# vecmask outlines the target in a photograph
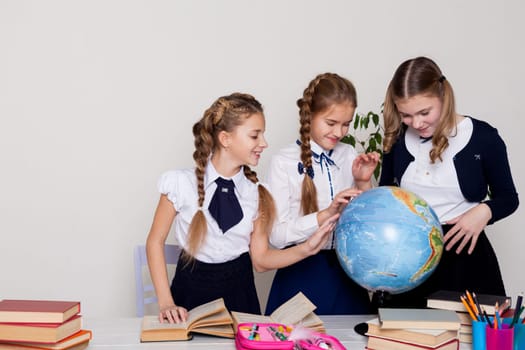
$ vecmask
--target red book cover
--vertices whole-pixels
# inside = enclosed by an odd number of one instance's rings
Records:
[[[55,343],[81,330],[81,315],[75,315],[68,320],[62,323],[0,323],[0,342],[4,342],[8,341],[15,342]]]
[[[14,323],[18,322],[23,323],[62,323],[80,312],[80,302],[76,301],[37,300],[0,300],[0,322],[7,323]]]

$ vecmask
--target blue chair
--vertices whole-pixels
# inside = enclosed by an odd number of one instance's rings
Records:
[[[145,246],[143,245],[137,245],[134,250],[135,281],[136,287],[136,317],[144,317],[144,310],[146,305],[157,303],[157,298],[155,295],[154,287],[150,280],[145,280],[143,273],[145,269],[149,277],[149,272]],[[166,244],[164,250],[165,257],[167,265],[177,265],[178,260],[181,249],[179,246],[175,245]]]

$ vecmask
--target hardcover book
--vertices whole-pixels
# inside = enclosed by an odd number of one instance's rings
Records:
[[[447,342],[434,347],[424,346],[411,343],[374,337],[370,336],[368,339],[367,349],[372,350],[459,350],[459,339],[454,339]]]
[[[10,342],[0,343],[0,350],[69,350],[81,350],[87,347],[89,342],[92,337],[92,332],[89,330],[80,330],[80,331],[56,343],[48,344],[43,344],[28,342]]]
[[[416,329],[442,329],[458,331],[461,324],[459,318],[454,311],[437,309],[414,309],[392,308],[378,308],[378,314],[382,329],[394,328],[399,329],[407,328]]]
[[[457,311],[462,312],[468,312],[459,297],[464,293],[453,291],[441,290],[430,294],[427,298],[427,307],[431,308]],[[495,304],[503,305],[507,299],[510,305],[511,297],[485,294],[476,294],[476,297],[480,306],[490,315],[494,315],[495,309]]]
[[[80,302],[76,301],[33,300],[0,300],[0,322],[5,323],[62,323],[80,312]]]
[[[13,342],[24,342],[47,343],[55,343],[60,341],[67,337],[81,330],[81,315],[76,315],[62,323],[0,323],[0,342],[4,342],[8,341]]]
[[[233,338],[234,336],[232,317],[226,308],[223,299],[220,298],[189,310],[186,322],[176,323],[159,322],[158,315],[149,315],[143,317],[140,339],[141,342],[168,341],[188,340],[192,338],[192,333],[200,333],[222,337]]]
[[[288,325],[294,325],[298,324],[316,331],[324,333],[325,329],[323,322],[313,311],[317,308],[302,292],[300,292],[280,306],[269,316],[238,312],[232,312],[235,331],[237,329],[237,325],[241,323],[278,323]]]
[[[439,329],[382,329],[380,325],[379,320],[376,318],[367,322],[368,328],[366,335],[375,337],[411,343],[424,346],[435,347],[442,344],[450,342],[451,340],[458,339],[458,332],[453,330]]]

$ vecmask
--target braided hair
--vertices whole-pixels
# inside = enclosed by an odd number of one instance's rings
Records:
[[[350,81],[334,73],[324,73],[317,76],[312,80],[304,91],[302,97],[296,101],[299,108],[300,124],[300,143],[301,151],[300,158],[303,165],[305,175],[302,183],[301,206],[301,212],[305,215],[318,211],[317,193],[313,179],[312,165],[311,136],[311,125],[313,117],[317,114],[323,112],[335,104],[349,103],[357,108],[357,99],[355,87]]]
[[[205,170],[211,154],[215,152],[220,152],[220,143],[217,137],[221,131],[231,132],[254,114],[263,113],[262,105],[251,95],[242,93],[232,93],[231,95],[219,97],[204,113],[203,117],[193,125],[193,130],[195,151],[193,153],[193,157],[196,164],[195,173],[197,180],[198,202],[199,209],[195,214],[189,226],[188,241],[188,251],[190,258],[195,256],[205,238],[207,230],[207,223],[202,208],[205,199],[204,178]],[[273,198],[264,186],[258,185],[259,197],[259,222],[266,232],[270,232],[275,216],[275,208]],[[254,183],[258,183],[257,174],[244,164],[244,175]]]

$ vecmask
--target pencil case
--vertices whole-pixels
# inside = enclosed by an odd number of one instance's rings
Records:
[[[242,323],[237,326],[237,331],[235,339],[236,349],[239,350],[315,350],[347,350],[336,337],[322,333],[310,331],[302,335],[305,337],[294,341],[290,340],[290,335],[292,331],[292,327],[277,323]],[[297,337],[297,332],[293,334]]]
[[[338,339],[330,335],[321,333],[315,332],[307,339],[302,339],[298,341],[299,348],[302,350],[323,350],[327,349],[334,350],[347,350],[341,343]]]
[[[294,342],[289,340],[290,328],[282,324],[276,323],[240,323],[237,327],[237,332],[235,338],[236,350],[294,350]]]

